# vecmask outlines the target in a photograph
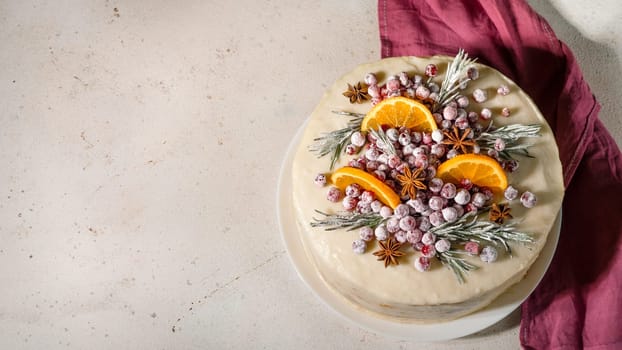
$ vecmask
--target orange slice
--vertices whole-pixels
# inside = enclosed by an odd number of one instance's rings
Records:
[[[466,178],[470,180],[474,184],[478,186],[490,188],[495,194],[502,194],[508,185],[507,177],[504,170],[496,160],[486,155],[474,154],[461,154],[444,162],[438,167],[436,176],[447,182],[458,184],[461,179]]]
[[[383,100],[373,107],[363,120],[361,126],[361,131],[375,130],[382,125],[387,125],[391,127],[405,127],[419,131],[430,132],[438,128],[434,118],[428,108],[418,101],[404,97],[394,97]]]
[[[347,186],[353,183],[356,183],[366,190],[374,192],[378,200],[394,209],[401,203],[400,197],[387,185],[366,171],[357,168],[345,166],[332,173],[330,180],[334,185],[344,191]]]

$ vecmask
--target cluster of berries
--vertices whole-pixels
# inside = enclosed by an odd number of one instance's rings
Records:
[[[347,186],[343,192],[338,187],[330,187],[326,198],[332,202],[341,202],[345,210],[362,214],[377,213],[384,218],[384,222],[375,227],[362,227],[359,232],[360,237],[352,243],[353,252],[361,254],[366,251],[368,242],[373,240],[384,241],[391,238],[402,244],[408,244],[422,255],[415,261],[415,268],[423,272],[430,268],[431,258],[450,249],[452,244],[445,239],[438,239],[429,229],[454,222],[467,213],[474,212],[491,205],[493,194],[489,188],[476,186],[467,179],[463,179],[459,184],[447,183],[436,177],[437,169],[441,163],[462,153],[484,153],[496,159],[506,171],[513,172],[519,167],[515,160],[502,160],[499,154],[506,148],[503,139],[496,139],[493,147],[485,148],[477,144],[477,137],[485,128],[484,124],[492,118],[492,112],[487,108],[482,108],[477,112],[468,110],[472,100],[476,103],[484,102],[488,98],[486,90],[474,89],[471,98],[464,95],[458,95],[433,114],[438,128],[430,133],[411,130],[404,128],[383,128],[384,138],[380,139],[372,133],[353,132],[346,148],[347,155],[357,156],[349,161],[349,166],[365,170],[383,182],[401,196],[402,203],[393,210],[378,200],[373,192],[365,190],[356,183]],[[404,72],[390,77],[382,87],[373,73],[368,73],[364,78],[374,105],[389,97],[404,96],[423,101],[438,101],[439,86],[430,80],[437,74],[437,67],[431,63],[425,70],[426,79],[419,75],[410,76]],[[497,260],[497,252],[494,246],[481,247],[477,242],[467,242],[463,248],[468,254],[479,255],[482,261],[491,262]],[[418,169],[422,187],[412,199],[399,178],[412,169]],[[535,196],[528,191],[519,198],[525,207],[533,207],[536,201]],[[517,199],[518,191],[510,185],[503,193],[507,200]],[[480,74],[475,67],[468,70],[468,80],[476,80]],[[326,176],[320,173],[315,179],[316,184],[322,186],[326,184]],[[497,93],[506,96],[509,92],[508,86],[500,86]],[[502,113],[505,117],[510,115],[510,110],[505,108]]]

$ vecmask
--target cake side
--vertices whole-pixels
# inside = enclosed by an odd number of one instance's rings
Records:
[[[440,73],[436,80],[441,80],[450,57],[409,58],[392,58],[360,66],[336,81],[327,91],[310,118],[295,156],[292,172],[294,188],[293,201],[304,244],[309,256],[329,286],[354,303],[379,314],[413,320],[440,320],[458,317],[486,305],[511,285],[519,281],[537,257],[544,244],[561,205],[563,187],[560,162],[551,130],[529,97],[512,82],[494,69],[479,65],[480,79],[461,93],[469,96],[474,88],[487,89],[491,98],[477,107],[486,107],[498,114],[503,106],[513,110],[510,118],[495,118],[495,125],[515,123],[539,123],[543,127],[530,152],[535,158],[522,161],[518,170],[507,177],[515,188],[530,190],[538,195],[538,204],[534,209],[513,208],[512,214],[521,220],[516,227],[532,234],[535,242],[529,246],[513,245],[513,256],[504,254],[493,264],[484,264],[475,257],[466,258],[482,268],[470,272],[464,284],[457,283],[453,273],[435,260],[429,272],[421,273],[412,267],[419,253],[411,251],[401,259],[399,265],[386,268],[371,255],[373,248],[368,248],[364,255],[352,254],[351,244],[358,236],[357,232],[343,230],[331,231],[309,226],[318,209],[332,214],[343,210],[342,206],[326,202],[326,191],[312,186],[312,180],[318,172],[329,168],[329,159],[318,158],[307,149],[321,133],[341,128],[347,123],[347,117],[335,115],[333,109],[365,114],[370,108],[369,104],[351,104],[341,94],[348,83],[357,82],[369,72],[375,72],[381,82],[390,74],[396,74],[402,71],[421,74],[430,62],[437,64]],[[500,84],[508,85],[512,93],[506,96],[499,96],[494,93]],[[346,164],[347,158],[343,156],[336,167]]]

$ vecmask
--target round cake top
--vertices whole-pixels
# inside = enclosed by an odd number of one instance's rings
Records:
[[[339,289],[361,290],[377,299],[406,304],[429,305],[461,302],[518,280],[536,259],[559,211],[564,192],[561,165],[552,131],[530,98],[513,82],[491,67],[468,62],[459,78],[475,74],[465,88],[455,90],[462,101],[452,96],[439,105],[435,90],[443,91],[443,83],[453,58],[435,55],[429,58],[406,57],[390,58],[359,66],[339,79],[328,89],[309,119],[296,154],[292,171],[294,188],[293,199],[302,236],[308,254],[324,278]],[[411,98],[418,103],[412,109],[423,105],[436,113],[436,127],[426,127],[426,117],[415,113],[421,125],[405,133],[416,139],[412,131],[420,131],[422,140],[399,140],[403,130],[386,125],[386,118],[375,124],[369,121],[370,112],[392,101]],[[398,217],[396,230],[394,217],[402,209],[381,197],[383,206],[391,208],[390,216],[385,216],[377,203],[370,209],[356,209],[365,199],[348,189],[348,195],[342,190],[336,203],[329,201],[332,186],[345,177],[360,185],[359,192],[378,191],[378,182],[389,185],[401,204],[405,204],[411,209]],[[507,240],[511,255],[504,245],[466,234],[457,238],[451,234],[461,228],[482,229],[468,225],[477,217],[477,223],[494,225],[496,232],[527,233],[529,242]],[[474,167],[492,175],[501,169],[506,178],[488,183],[501,185],[501,191],[480,184],[475,191],[466,183],[447,175],[441,183],[453,183],[444,194],[434,188],[438,172],[476,178]],[[318,139],[348,128],[347,141],[342,144],[360,152],[349,155],[342,151],[332,167],[331,152],[318,158]],[[363,214],[381,216],[381,221],[369,225],[375,235],[361,240],[360,229],[332,228]],[[372,148],[386,154],[384,147],[378,147],[378,138],[397,146],[399,162],[390,165],[388,159],[377,160],[378,154],[365,154]],[[508,140],[508,131],[498,133],[502,126],[523,127],[515,130],[534,133],[526,126],[538,124],[538,137],[524,137],[515,142]],[[528,145],[529,157],[506,152],[518,145]],[[319,188],[312,183],[321,174],[327,178],[327,186]],[[453,216],[453,208],[458,206],[467,212],[462,220]],[[426,219],[435,237],[431,238],[419,225]],[[452,193],[452,186],[463,197],[465,188],[471,198],[468,202]],[[466,241],[478,242],[477,255],[462,254],[474,250]],[[473,267],[462,269],[451,268],[457,260]],[[473,197],[482,198],[481,193],[487,200],[473,208]],[[370,174],[374,179],[362,181],[358,170]],[[507,184],[517,192],[507,194],[511,200],[503,197]],[[423,144],[427,162],[416,154]],[[476,162],[461,173],[460,163]],[[416,87],[417,74],[428,91]],[[415,208],[418,197],[429,210]],[[382,170],[384,176],[375,172],[380,164],[388,164]],[[469,210],[478,210],[479,216],[468,216]],[[400,219],[404,216],[414,217],[415,223]],[[352,132],[360,132],[365,139],[360,141]],[[417,228],[424,237],[412,237]],[[376,160],[375,165],[369,168],[370,159]],[[505,157],[509,154],[520,166]],[[466,113],[467,126],[461,124]],[[397,140],[390,129],[398,131]],[[416,147],[404,149],[409,142]],[[409,160],[406,154],[410,152],[414,155]],[[360,158],[365,164],[355,163]]]

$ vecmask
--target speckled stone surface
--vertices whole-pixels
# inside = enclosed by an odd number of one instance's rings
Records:
[[[0,1],[0,344],[0,349],[80,349],[303,348],[362,349],[419,347],[415,343],[397,340],[358,328],[329,310],[299,279],[280,238],[275,205],[279,169],[291,137],[312,110],[326,88],[342,73],[380,56],[375,1],[353,2],[316,1],[309,4],[277,1],[92,1]],[[621,104],[622,10],[616,0],[598,0],[585,7],[564,0],[530,1],[574,51],[587,79],[603,106],[601,117],[620,145],[622,138]],[[427,344],[428,349],[518,349],[518,311],[501,322],[475,335],[445,343]]]

